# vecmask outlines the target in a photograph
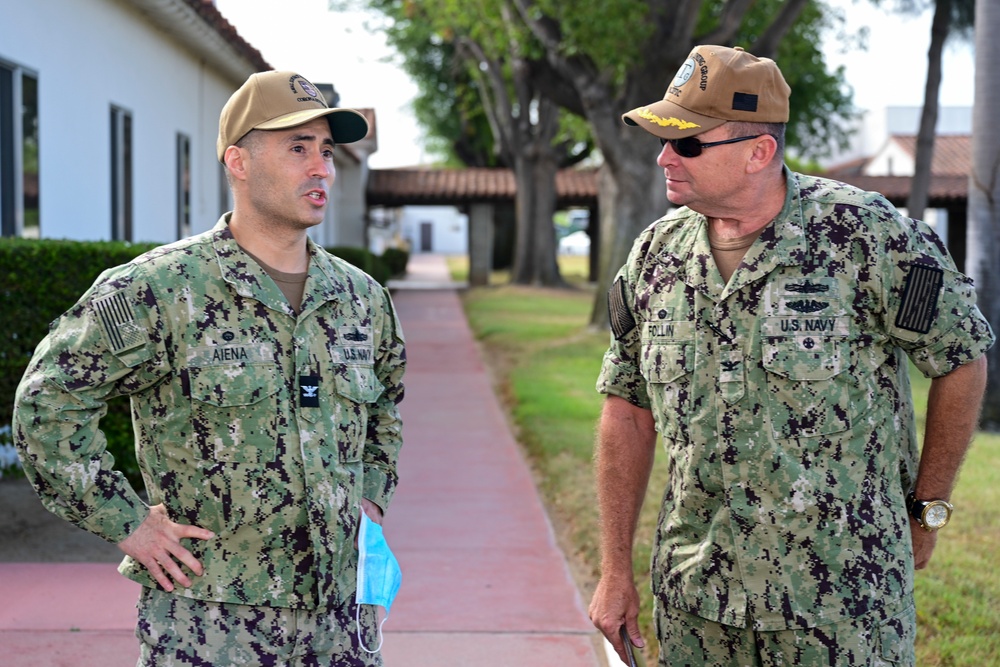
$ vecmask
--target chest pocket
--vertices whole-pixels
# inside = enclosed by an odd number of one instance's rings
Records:
[[[691,409],[691,376],[694,366],[694,347],[692,343],[678,342],[644,341],[642,347],[641,372],[647,383],[647,389],[654,412],[658,417],[662,434],[666,439],[674,438],[685,432]]]
[[[809,437],[841,432],[850,428],[851,422],[849,374],[844,372],[850,365],[850,348],[845,336],[801,335],[795,336],[765,338],[762,345],[763,365],[766,369],[768,409],[775,438]]]
[[[385,388],[379,381],[372,365],[335,364],[333,368],[334,390],[338,397],[346,400],[334,400],[335,422],[340,432],[337,438],[340,461],[344,462],[360,460],[367,433],[367,426],[369,405],[377,400]]]
[[[278,374],[274,363],[249,363],[198,367],[193,366],[188,369],[192,407],[192,427],[197,446],[206,460],[259,464],[274,460],[277,435],[276,427],[277,409],[275,396],[278,390]]]

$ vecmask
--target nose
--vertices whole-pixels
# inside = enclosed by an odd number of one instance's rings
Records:
[[[676,162],[677,154],[669,142],[665,142],[657,157],[656,163],[660,166],[665,168],[671,163]]]
[[[322,150],[314,153],[309,163],[310,175],[316,178],[326,179],[335,175],[335,167],[332,160],[325,157]]]

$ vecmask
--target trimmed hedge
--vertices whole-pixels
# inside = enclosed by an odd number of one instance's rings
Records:
[[[390,270],[386,263],[378,256],[366,249],[357,247],[334,246],[326,248],[328,252],[363,270],[380,284],[385,286],[391,276]]]
[[[386,264],[392,277],[396,277],[405,276],[409,257],[409,252],[400,248],[390,247],[385,249],[381,257],[383,262]]]
[[[33,240],[2,238],[0,242],[0,298],[3,304],[5,326],[0,331],[0,426],[11,424],[15,391],[36,346],[48,332],[49,324],[72,306],[104,270],[130,261],[158,244],[130,244],[122,242],[88,242],[53,240]],[[119,468],[139,490],[143,488],[133,449],[133,438],[127,397],[109,400],[108,411],[101,424],[108,437],[108,450],[115,458]]]

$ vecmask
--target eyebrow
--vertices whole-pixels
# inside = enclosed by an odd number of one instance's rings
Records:
[[[317,136],[313,134],[297,134],[292,136],[288,139],[288,143],[306,141],[316,141]],[[321,143],[324,145],[336,146],[335,142],[330,138],[324,138]]]

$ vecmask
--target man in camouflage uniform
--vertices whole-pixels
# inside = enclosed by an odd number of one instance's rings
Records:
[[[112,542],[127,554],[119,571],[144,586],[139,603],[140,665],[379,665],[382,659],[359,650],[355,618],[356,536],[362,509],[378,523],[395,490],[402,427],[397,406],[403,395],[404,342],[388,293],[365,273],[326,253],[306,236],[308,229],[322,222],[334,176],[334,145],[360,140],[369,131],[366,119],[353,110],[329,108],[309,81],[289,71],[254,74],[230,99],[221,115],[218,149],[233,191],[234,207],[211,231],[155,250],[101,275],[87,294],[56,322],[38,347],[17,393],[14,433],[26,472],[48,510]],[[150,500],[147,505],[114,467],[98,424],[108,397],[130,396],[138,459]],[[376,646],[374,609],[363,606],[360,633],[367,646]]]
[[[790,90],[775,63],[729,47],[698,46],[678,72],[663,100],[623,115],[664,143],[656,163],[664,170],[668,200],[679,207],[642,232],[608,294],[613,335],[597,386],[607,396],[599,428],[596,463],[602,524],[602,574],[589,615],[624,658],[623,624],[634,646],[644,645],[636,621],[639,605],[632,569],[632,540],[653,460],[657,432],[663,440],[669,472],[651,560],[660,665],[914,665],[913,573],[930,559],[937,532],[951,514],[947,501],[977,421],[985,383],[984,354],[995,338],[976,306],[973,284],[957,270],[937,236],[925,224],[902,217],[883,197],[828,180],[793,173],[781,164]],[[916,442],[907,358],[932,380],[922,453]]]

